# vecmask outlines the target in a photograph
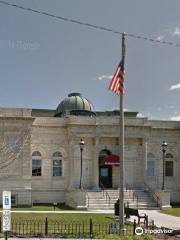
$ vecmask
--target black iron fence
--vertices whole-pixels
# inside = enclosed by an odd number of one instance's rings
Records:
[[[119,234],[119,223],[115,221],[114,221],[107,223],[99,223],[95,222],[90,219],[88,221],[78,222],[68,222],[48,220],[48,218],[45,218],[45,220],[12,220],[11,225],[11,232],[9,232],[9,235],[14,236],[55,236],[60,238],[61,237],[93,237],[102,236],[110,234]],[[126,234],[131,235],[135,234],[136,223],[135,221],[133,225],[126,225]],[[2,231],[1,227],[0,228],[0,233],[2,233]],[[0,226],[1,226],[1,219],[0,220]]]
[[[119,235],[119,222],[114,220],[114,221],[103,223],[98,223],[89,219],[88,221],[74,222],[54,221],[47,218],[43,220],[12,220],[11,225],[11,232],[8,233],[9,236],[26,237],[26,238],[31,237],[48,237],[67,238],[72,238],[70,237],[79,238],[98,238],[105,239],[109,235],[108,239],[117,239],[116,235]],[[151,234],[160,233],[165,231],[169,235],[173,236],[179,234],[180,234],[180,230],[175,231],[170,231],[170,229],[159,229],[155,226],[153,222],[148,226],[142,222],[138,225],[135,220],[134,223],[126,223],[125,228],[125,235],[131,236],[135,234],[139,235],[142,234]],[[2,236],[3,232],[2,231],[1,217],[0,219],[0,235]]]

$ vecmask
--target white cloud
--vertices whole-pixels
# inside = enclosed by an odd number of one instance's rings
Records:
[[[171,86],[169,90],[173,90],[178,89],[180,88],[180,83],[178,83],[176,84]]]
[[[180,28],[179,27],[175,27],[174,32],[173,30],[172,36],[180,36]]]
[[[157,35],[156,40],[159,41],[164,41],[162,40],[167,39],[168,41],[169,37],[176,37],[180,36],[180,24],[179,26],[175,26],[171,28],[165,29],[160,33]]]
[[[175,121],[180,121],[180,116],[174,116],[170,118],[170,120]]]
[[[113,76],[111,75],[103,75],[96,78],[96,79],[100,81],[108,79],[112,79]]]
[[[164,38],[164,36],[160,35],[156,38],[158,41],[162,41]]]

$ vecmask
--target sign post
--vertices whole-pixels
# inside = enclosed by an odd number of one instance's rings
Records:
[[[11,229],[11,192],[9,191],[3,191],[3,230],[5,233],[5,240],[9,239],[8,238],[8,233]]]

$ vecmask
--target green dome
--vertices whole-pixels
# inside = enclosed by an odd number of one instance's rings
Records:
[[[88,100],[79,93],[72,93],[67,96],[58,106],[55,113],[55,117],[62,117],[70,114],[71,115],[77,115],[90,116],[94,116],[95,114],[93,106]]]

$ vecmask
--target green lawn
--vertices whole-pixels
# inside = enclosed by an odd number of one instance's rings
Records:
[[[13,212],[12,214],[13,230],[14,234],[17,235],[25,233],[27,234],[30,233],[38,232],[37,228],[44,234],[45,225],[44,225],[46,217],[48,220],[48,230],[49,236],[64,237],[78,237],[78,236],[84,237],[88,236],[84,232],[89,232],[90,219],[92,219],[93,227],[93,237],[99,239],[97,238],[104,239],[119,239],[118,234],[109,234],[109,229],[110,223],[118,223],[117,217],[115,220],[114,214],[104,214],[82,213],[65,213],[61,212],[55,213],[23,213],[19,213]],[[153,240],[152,236],[145,235],[141,237],[133,236],[132,226],[125,226],[129,230],[124,240]],[[54,226],[53,221],[55,224],[61,221],[62,225],[61,226],[55,225]],[[75,233],[71,233],[72,228],[74,229]],[[56,235],[50,235],[54,234],[54,230]],[[42,226],[40,222],[43,222]],[[81,232],[79,236],[79,230]],[[77,224],[80,223],[80,225]],[[45,236],[41,235],[39,236]],[[1,215],[2,217],[2,212]],[[55,230],[54,229],[55,226]]]
[[[161,210],[162,213],[168,214],[173,216],[180,217],[180,204],[172,204],[172,208],[167,209],[165,210]]]
[[[36,220],[38,221],[45,220],[46,216],[50,221],[55,221],[72,222],[76,222],[76,221],[80,222],[87,221],[91,218],[94,222],[102,223],[106,223],[110,222],[114,220],[114,215],[112,214],[100,214],[82,213],[62,213],[57,214],[51,213],[14,213],[16,212],[12,213],[12,219],[15,220]]]

